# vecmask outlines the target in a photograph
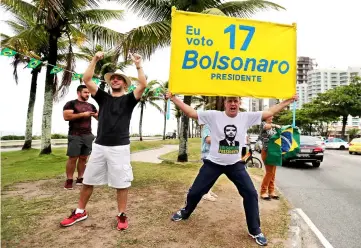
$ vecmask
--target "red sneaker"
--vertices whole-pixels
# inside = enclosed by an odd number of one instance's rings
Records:
[[[117,230],[121,231],[122,230],[126,230],[128,227],[128,221],[126,216],[125,213],[121,213],[121,214],[117,216]]]
[[[64,185],[64,189],[71,190],[73,190],[73,179],[67,179]]]
[[[88,218],[86,211],[85,209],[83,213],[79,213],[75,214],[75,210],[73,210],[71,215],[67,218],[66,218],[61,222],[60,223],[61,226],[66,227],[71,226],[76,223],[86,219]]]

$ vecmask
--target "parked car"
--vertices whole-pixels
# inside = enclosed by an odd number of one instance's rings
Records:
[[[323,148],[324,151],[326,148],[326,144],[324,140],[321,136],[313,136],[317,139],[316,142],[317,144]]]
[[[319,140],[319,138],[311,136],[307,136],[301,135],[300,138],[300,151],[297,155],[296,157],[290,158],[284,161],[284,163],[297,162],[304,162],[302,163],[311,162],[313,166],[314,167],[319,167],[321,163],[322,162],[323,162],[324,153],[324,149],[318,144]]]
[[[164,138],[169,139],[175,139],[176,137],[176,133],[174,132],[167,132],[166,135],[166,137]]]
[[[339,138],[332,138],[325,140],[325,145],[327,149],[337,149],[344,150],[349,148],[349,144],[345,141]]]
[[[349,144],[349,154],[357,154],[357,153],[361,154],[361,138],[356,138],[352,140]]]

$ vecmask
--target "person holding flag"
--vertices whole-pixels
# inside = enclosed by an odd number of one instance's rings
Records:
[[[279,196],[275,195],[275,182],[276,166],[266,164],[267,153],[268,143],[271,137],[276,133],[276,129],[280,129],[281,126],[272,123],[273,115],[261,123],[260,128],[260,138],[262,142],[262,146],[261,157],[265,165],[266,172],[263,179],[261,187],[260,195],[261,199],[270,201],[272,199],[279,200]]]
[[[204,195],[209,191],[220,176],[224,173],[234,183],[243,199],[243,203],[245,212],[249,235],[254,239],[257,244],[263,246],[267,245],[267,240],[260,228],[260,222],[258,200],[258,196],[257,192],[241,158],[241,152],[248,128],[254,125],[259,125],[264,120],[278,113],[294,101],[297,100],[297,96],[284,101],[264,111],[254,112],[239,112],[240,102],[240,97],[226,97],[224,103],[225,111],[208,110],[204,111],[197,111],[179,99],[168,92],[165,97],[172,100],[174,104],[182,110],[185,115],[198,121],[200,125],[209,124],[211,135],[211,143],[210,152],[206,159],[203,160],[203,164],[188,193],[185,207],[181,209],[172,215],[171,220],[175,221],[179,221],[188,219]]]

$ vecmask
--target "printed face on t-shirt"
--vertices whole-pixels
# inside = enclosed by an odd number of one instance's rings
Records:
[[[233,141],[235,138],[237,133],[237,129],[236,126],[232,125],[227,125],[225,128],[225,136],[228,141]]]

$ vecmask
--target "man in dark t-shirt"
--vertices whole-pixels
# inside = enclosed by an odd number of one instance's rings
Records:
[[[91,80],[93,76],[96,63],[103,58],[103,53],[98,51],[92,60],[88,68],[84,74],[83,79],[92,96],[97,102],[99,106],[99,119],[97,135],[88,163],[85,170],[83,184],[77,209],[75,209],[69,217],[64,219],[60,224],[64,227],[70,226],[80,221],[85,220],[88,216],[85,207],[92,193],[94,185],[102,185],[107,184],[117,190],[117,201],[119,214],[117,216],[117,230],[124,230],[128,228],[128,221],[125,213],[126,209],[128,190],[133,179],[132,167],[130,163],[130,144],[129,129],[132,113],[134,108],[139,101],[147,85],[146,78],[142,68],[142,60],[140,55],[132,54],[131,58],[135,65],[138,72],[138,86],[132,93],[125,94],[126,89],[131,85],[131,80],[118,69],[113,73],[105,74],[104,79],[112,90],[112,94],[110,95],[102,90]]]
[[[77,185],[82,185],[83,177],[86,161],[92,150],[92,143],[94,139],[91,128],[91,116],[97,119],[98,115],[96,107],[94,105],[87,102],[89,98],[89,91],[85,85],[79,85],[77,88],[78,99],[70,101],[66,103],[63,109],[63,116],[65,121],[69,121],[68,141],[67,156],[69,157],[66,166],[66,173],[67,179],[65,183],[64,188],[69,190],[73,188],[73,175],[77,164],[78,176],[76,182]]]

